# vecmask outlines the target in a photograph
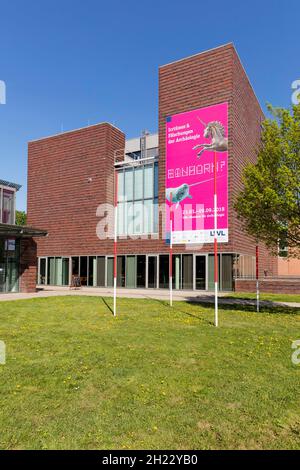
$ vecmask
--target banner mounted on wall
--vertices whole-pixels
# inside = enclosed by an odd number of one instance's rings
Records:
[[[214,243],[214,153],[217,152],[217,185],[218,189],[217,228],[217,240],[222,243],[228,242],[228,102],[186,112],[167,117],[166,121],[166,200],[168,205],[172,204],[173,218],[172,244],[209,243]],[[170,231],[169,216],[166,220],[167,239]]]

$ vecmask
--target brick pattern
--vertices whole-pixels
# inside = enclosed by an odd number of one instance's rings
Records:
[[[28,173],[28,219],[30,224],[48,230],[49,238],[38,240],[38,256],[100,255],[113,253],[113,240],[100,241],[96,235],[96,226],[100,219],[95,216],[98,204],[113,201],[113,156],[116,150],[124,149],[124,134],[107,123],[95,126],[30,143],[29,148]],[[233,46],[227,45],[159,68],[159,204],[165,204],[165,120],[166,116],[228,101],[229,105],[229,224],[229,243],[220,245],[220,251],[255,255],[255,242],[241,231],[233,207],[235,197],[241,187],[241,171],[247,161],[254,161],[256,148],[259,141],[262,112]],[[167,253],[169,249],[162,237],[162,229],[160,223],[160,237],[155,240],[150,238],[145,240],[120,239],[118,245],[118,254]],[[276,275],[275,268],[266,253],[265,248],[261,247],[262,257],[261,270],[272,268],[271,273]],[[213,245],[205,245],[199,253],[213,252]],[[175,245],[174,253],[186,252],[185,246]],[[92,178],[92,182],[88,184],[88,178]]]
[[[293,294],[300,294],[300,278],[290,279],[269,279],[267,278],[260,280],[260,291],[264,293],[270,293]],[[239,279],[235,281],[235,291],[240,292],[256,292],[256,280],[247,280]]]
[[[160,203],[164,202],[165,164],[166,151],[165,118],[170,115],[217,104],[228,101],[229,107],[229,159],[228,163],[229,209],[229,243],[219,245],[219,252],[235,252],[255,256],[255,240],[242,231],[240,222],[237,218],[233,203],[242,187],[242,170],[248,162],[255,162],[257,149],[260,139],[260,125],[263,118],[262,111],[233,45],[230,44],[165,66],[160,68],[159,111],[160,164],[159,169]],[[276,259],[272,259],[263,245],[260,245],[260,269],[261,273],[266,269],[275,276],[277,266]],[[213,252],[213,245],[205,245],[200,252]],[[175,246],[174,252],[184,252],[184,246]]]
[[[20,243],[20,269],[19,288],[20,292],[30,293],[36,291],[37,267],[37,245],[35,241],[31,238],[27,239],[22,239]]]
[[[48,231],[48,237],[38,240],[38,256],[61,256],[84,255],[104,252],[112,250],[112,240],[100,241],[96,234],[96,227],[100,220],[96,214],[97,208],[100,204],[107,203],[113,204],[114,186],[114,154],[117,149],[124,148],[125,142],[125,137],[123,133],[111,125],[105,123],[71,132],[29,143],[28,156],[28,225],[41,227]]]

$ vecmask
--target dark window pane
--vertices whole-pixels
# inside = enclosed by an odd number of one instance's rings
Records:
[[[233,255],[229,254],[223,254],[222,257],[222,290],[225,291],[232,291],[233,287]]]
[[[97,261],[95,256],[91,256],[93,257],[89,257],[89,267],[88,280],[88,284],[90,287],[94,287],[98,284],[96,283],[97,279]]]
[[[210,291],[214,291],[214,256],[213,254],[209,254],[208,259],[208,288]],[[218,255],[218,286],[220,290],[220,255]]]
[[[81,285],[83,286],[87,286],[87,257],[81,257],[80,260],[80,271]]]
[[[157,286],[157,257],[155,256],[149,256],[148,259],[148,287],[151,288],[156,288]]]
[[[140,255],[138,256],[137,257],[137,287],[145,287],[146,283],[145,281],[146,279],[146,256],[144,255]]]
[[[169,255],[160,255],[159,258],[159,287],[162,288],[168,288],[169,286]]]
[[[107,286],[109,287],[113,287],[114,283],[114,258],[110,257],[111,258],[107,258]]]
[[[105,258],[104,256],[102,257],[98,257],[97,260],[97,286],[102,287],[106,286],[105,285]]]
[[[77,257],[73,257],[72,260],[72,276],[79,276],[79,258]]]
[[[45,258],[41,258],[40,261],[40,267],[39,278],[38,283],[41,285],[45,285],[46,281],[46,260]]]
[[[117,286],[120,287],[125,287],[125,256],[118,256],[117,259]]]
[[[193,289],[193,255],[189,254],[187,255],[183,255],[182,258],[182,265],[183,289]]]
[[[206,288],[206,257],[204,256],[196,256],[196,289],[199,290],[205,290]]]

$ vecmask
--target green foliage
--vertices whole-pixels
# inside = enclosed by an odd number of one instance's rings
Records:
[[[23,211],[18,211],[17,209],[16,214],[16,225],[26,225],[27,220],[27,216],[25,212]]]
[[[257,164],[249,164],[245,169],[243,178],[244,190],[240,193],[235,206],[246,231],[258,239],[266,243],[270,250],[277,253],[279,240],[285,240],[290,249],[289,256],[300,256],[300,105],[295,106],[291,109],[274,108],[269,104],[269,110],[274,118],[265,120],[262,126],[262,139],[261,146],[258,151]]]

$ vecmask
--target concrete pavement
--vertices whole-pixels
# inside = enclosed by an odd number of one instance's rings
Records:
[[[6,301],[21,300],[52,297],[59,296],[84,296],[109,297],[113,296],[113,288],[95,288],[83,287],[76,290],[65,287],[54,287],[48,286],[35,293],[18,293],[0,294],[0,301]],[[169,293],[168,289],[134,289],[118,288],[118,296],[125,298],[138,298],[163,300],[167,302],[169,299]],[[214,303],[214,296],[213,292],[185,291],[173,291],[173,301],[185,301],[212,304]],[[229,293],[219,293],[219,303],[223,305],[247,305],[252,306],[256,305],[256,301],[247,299],[239,299],[227,297]],[[300,308],[300,303],[286,302],[261,301],[261,306],[273,307],[277,306],[282,307]]]

